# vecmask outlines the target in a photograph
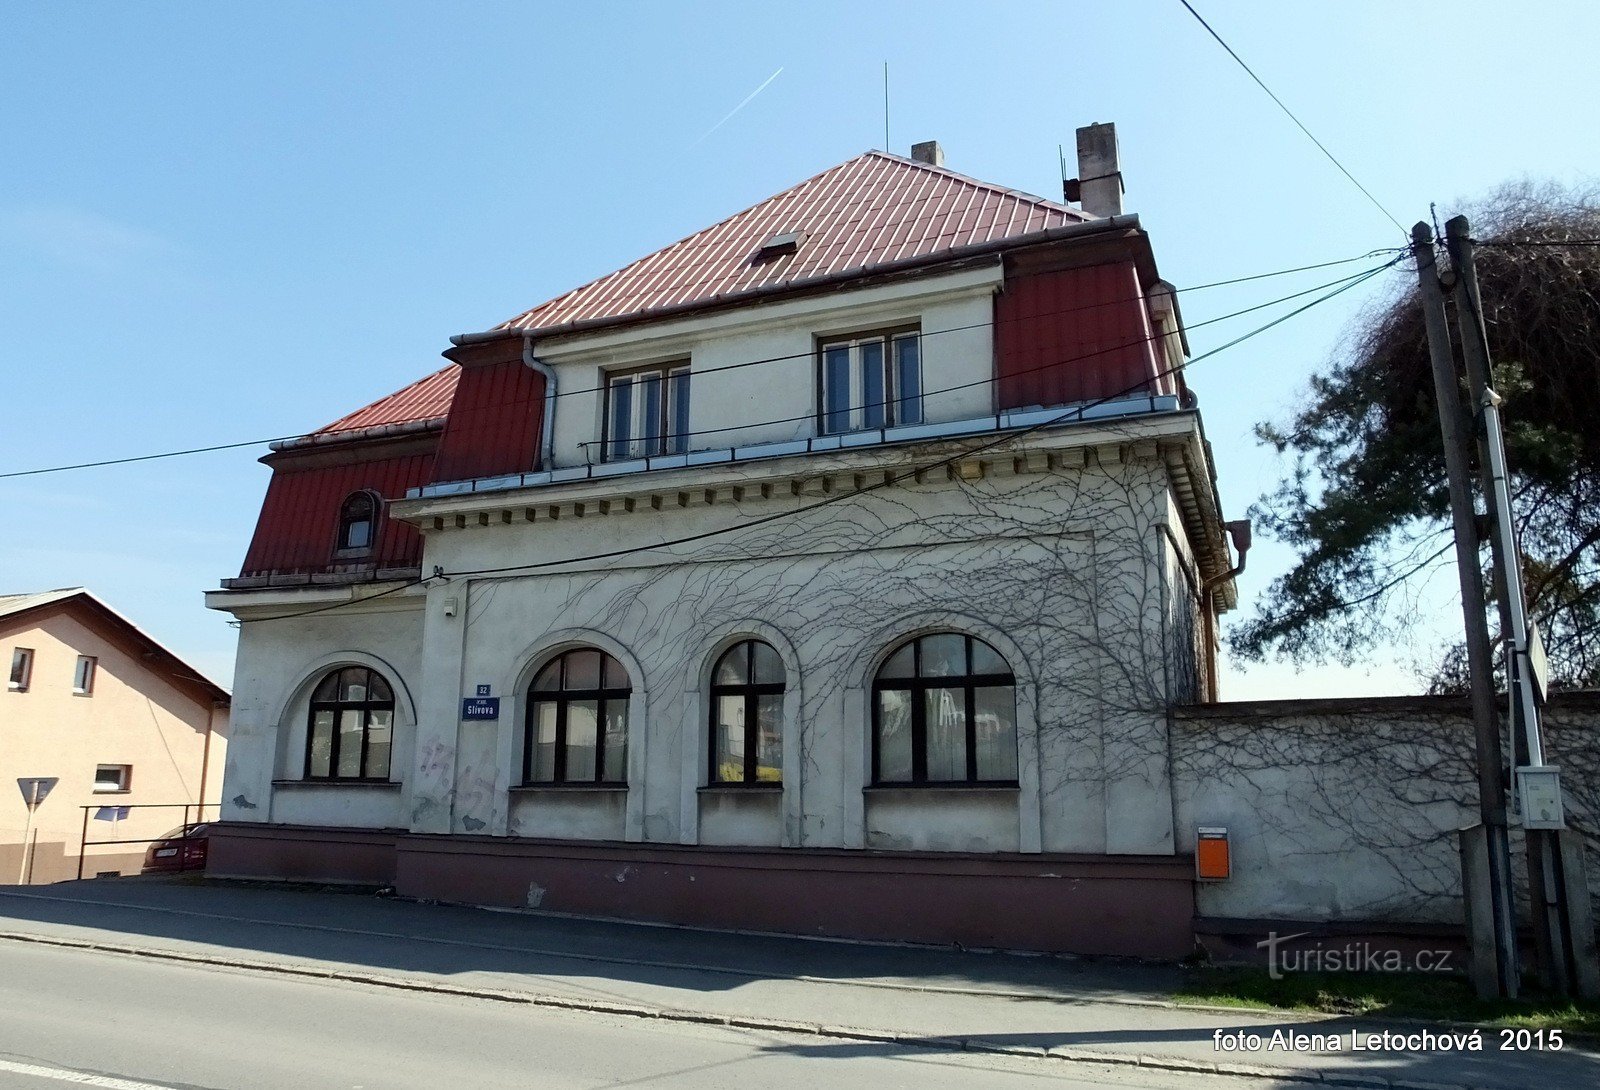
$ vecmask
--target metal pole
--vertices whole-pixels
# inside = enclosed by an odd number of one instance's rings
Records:
[[[26,885],[33,815],[38,803],[38,789],[39,785],[36,780],[30,786],[31,793],[27,803],[27,813],[21,848],[21,859],[19,869],[18,885]]]
[[[1500,995],[1515,998],[1519,981],[1504,786],[1502,780],[1500,735],[1479,558],[1479,542],[1467,455],[1467,445],[1442,290],[1437,273],[1431,228],[1420,222],[1411,231],[1419,281],[1419,294],[1426,328],[1448,478],[1471,689],[1481,819],[1487,835],[1490,900]]]
[[[87,840],[87,834],[90,806],[81,807],[83,815],[82,822],[82,829],[80,837],[80,853],[77,871],[77,879],[82,880],[84,871]]]
[[[1498,597],[1508,673],[1508,711],[1520,745],[1513,745],[1515,766],[1545,766],[1538,699],[1534,689],[1530,632],[1522,574],[1522,557],[1516,535],[1498,394],[1492,388],[1493,374],[1468,218],[1460,215],[1447,222],[1446,233],[1456,279],[1454,287],[1457,323],[1473,401],[1480,411],[1478,435],[1486,504],[1493,531],[1492,542],[1496,576],[1494,586]],[[1525,847],[1540,983],[1559,994],[1567,994],[1573,982],[1573,942],[1564,923],[1558,833],[1548,829],[1525,829]]]

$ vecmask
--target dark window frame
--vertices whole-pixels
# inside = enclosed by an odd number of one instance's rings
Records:
[[[354,664],[346,664],[324,672],[313,688],[308,710],[303,771],[303,780],[320,783],[392,783],[396,710],[393,685],[380,673],[372,668]],[[361,751],[359,766],[363,773],[353,777],[338,774],[342,733],[340,729],[344,711],[362,711]],[[390,739],[389,760],[381,775],[366,773],[372,733],[371,717],[374,711],[390,713]],[[313,774],[312,759],[316,728],[316,719],[319,712],[332,712],[332,722],[327,775]],[[365,697],[360,701],[347,701],[336,698],[342,686],[337,679],[347,670],[362,670],[367,674],[364,689]],[[333,700],[318,700],[316,694],[333,677],[336,696]],[[381,683],[389,695],[386,699],[374,699],[374,680]]]
[[[75,662],[72,691],[74,695],[83,696],[90,696],[94,693],[98,670],[98,657],[79,654]]]
[[[35,649],[19,646],[14,647],[8,683],[9,692],[28,692],[35,660]]]
[[[822,436],[841,435],[924,422],[923,402],[925,385],[923,381],[922,329],[919,321],[834,335],[816,335],[814,371],[817,399],[816,420],[817,434]],[[831,429],[828,421],[835,411],[829,409],[829,386],[827,372],[827,349],[843,345],[851,348],[852,362],[856,345],[875,341],[883,343],[883,367],[882,423]],[[915,420],[901,420],[900,404],[906,399],[900,388],[899,366],[894,347],[897,340],[912,339],[917,346],[917,390],[913,398],[917,407]],[[861,406],[848,399],[844,412],[847,418],[869,407],[864,397]]]
[[[627,787],[627,738],[631,717],[632,678],[624,665],[601,648],[585,645],[567,649],[543,662],[528,683],[523,742],[521,787],[599,786],[604,787]],[[571,703],[585,700],[596,701],[595,771],[593,780],[571,780],[566,777],[568,713]],[[534,779],[534,771],[539,705],[552,702],[556,707],[556,728],[551,779]],[[623,704],[623,780],[606,780],[605,775],[607,704],[616,700]],[[578,653],[598,653],[601,657],[599,671],[600,686],[596,688],[570,689],[566,686],[569,658]],[[559,663],[559,688],[551,690],[534,690],[537,679],[554,663]],[[615,663],[618,671],[629,680],[626,687],[607,686],[605,680],[607,662]]]
[[[372,489],[361,489],[349,494],[340,505],[334,555],[339,558],[350,558],[370,555],[376,546],[382,509],[382,498]],[[362,545],[350,545],[349,541],[351,528],[363,522],[368,526],[367,542]],[[352,505],[363,500],[367,503],[369,512],[365,518],[352,517]]]
[[[1013,696],[1013,726],[1015,731],[1015,672],[976,674],[972,672],[975,637],[962,632],[942,631],[923,634],[897,643],[880,663],[872,684],[871,699],[871,785],[876,787],[961,786],[1018,786],[1018,778],[992,779],[980,778],[977,773],[977,744],[976,691],[981,688],[1011,687]],[[958,780],[930,780],[927,774],[927,732],[925,692],[929,689],[957,689],[963,690],[966,742],[966,776]],[[881,693],[885,691],[910,692],[912,777],[908,780],[884,780],[880,774],[881,724]],[[965,674],[957,675],[922,675],[922,644],[928,637],[959,635],[964,639]],[[884,678],[881,670],[908,645],[913,649],[912,677]],[[985,641],[979,640],[1004,662],[1006,658]]]
[[[689,357],[654,364],[602,371],[601,442],[601,462],[612,462],[686,453],[689,447],[688,416],[692,385],[692,366]],[[639,377],[658,375],[660,393],[656,437],[630,435],[622,439],[613,433],[615,384],[624,379],[628,381],[631,399],[640,388]],[[678,430],[676,418],[680,413],[680,400],[684,430]],[[613,449],[613,443],[626,443],[627,449],[620,452]],[[642,453],[632,453],[635,445],[647,447]],[[630,422],[634,410],[630,399]],[[680,386],[674,380],[680,377],[682,381]]]
[[[787,690],[787,665],[768,642],[755,638],[746,638],[735,642],[719,655],[712,669],[708,718],[707,784],[722,787],[752,786],[773,787],[782,785],[781,767],[778,780],[762,780],[757,777],[760,696],[784,695]],[[744,760],[741,780],[721,780],[716,743],[720,698],[727,696],[742,697],[745,716]],[[785,679],[779,682],[755,682],[755,649],[758,644],[769,649],[784,667]],[[715,681],[723,662],[742,647],[746,652],[745,680],[737,684],[723,684]],[[780,720],[778,732],[781,746],[782,732],[786,724]]]

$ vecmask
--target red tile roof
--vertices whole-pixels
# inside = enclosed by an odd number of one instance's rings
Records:
[[[794,286],[891,263],[946,258],[967,247],[1015,239],[1093,218],[1063,204],[985,183],[949,170],[872,150],[835,167],[602,278],[563,294],[496,327],[500,331],[541,331],[581,323],[623,319],[711,303],[727,297]],[[806,233],[796,252],[759,260],[756,252],[773,236],[794,230]]]
[[[441,419],[448,414],[460,371],[459,365],[452,364],[323,427],[311,434],[320,435],[380,426]]]

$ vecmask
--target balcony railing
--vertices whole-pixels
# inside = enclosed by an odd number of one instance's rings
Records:
[[[728,446],[614,461],[597,461],[599,441],[579,444],[587,458],[583,464],[549,470],[426,485],[409,489],[406,498],[431,498],[528,488],[667,470],[833,452],[909,442],[955,438],[1036,427],[1059,419],[1063,425],[1174,411],[1180,407],[1177,396],[1157,394],[1081,406],[1061,406],[1003,411],[987,416],[940,423],[926,423],[739,446]]]

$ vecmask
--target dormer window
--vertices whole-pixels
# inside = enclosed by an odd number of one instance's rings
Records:
[[[867,333],[845,338],[823,340],[819,345],[820,396],[820,429],[826,435],[919,423],[923,420],[921,387],[920,330],[909,329]]]
[[[378,503],[374,494],[368,491],[360,491],[350,495],[341,506],[337,550],[340,555],[358,555],[370,552],[374,542],[378,512]]]

